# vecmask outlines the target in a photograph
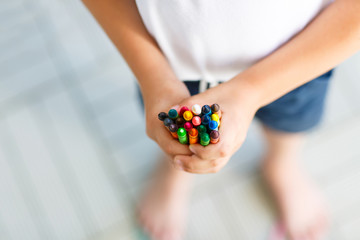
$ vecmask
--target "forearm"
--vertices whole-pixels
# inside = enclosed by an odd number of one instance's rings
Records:
[[[179,82],[161,51],[155,41],[150,35],[146,29],[139,14],[135,1],[131,0],[83,0],[84,3],[105,31],[122,55],[136,77],[142,90],[144,99],[151,98],[149,95],[155,96],[164,95],[167,89],[173,89],[172,84],[178,84]]]
[[[309,81],[331,69],[353,54],[360,50],[360,0],[337,0],[329,6],[322,12],[301,32],[291,40],[267,57],[263,59],[235,77],[230,82],[234,83],[240,88],[248,89],[252,99],[256,98],[256,101],[259,107],[267,104],[299,86]]]

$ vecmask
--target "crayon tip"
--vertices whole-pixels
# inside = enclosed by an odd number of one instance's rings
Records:
[[[211,109],[209,105],[205,105],[202,107],[202,111],[201,111],[203,115],[207,115],[211,113]]]
[[[183,128],[179,128],[177,131],[178,136],[183,137],[181,136],[186,136],[187,133],[185,129]]]
[[[172,123],[169,125],[169,130],[172,132],[177,132],[178,128],[178,126],[176,124]]]
[[[183,115],[185,111],[189,111],[189,108],[185,106],[184,106],[180,108],[179,115],[182,116],[183,116]]]
[[[218,122],[211,120],[209,123],[209,129],[211,130],[215,130],[218,126]]]
[[[163,112],[160,112],[158,115],[158,119],[162,121],[164,121],[164,119],[168,117],[167,113]]]
[[[175,120],[175,121],[178,127],[183,127],[183,126],[185,122],[185,120],[181,117],[180,117]]]
[[[192,119],[193,115],[191,111],[185,111],[183,115],[183,117],[186,121],[190,121]]]
[[[197,104],[196,104],[192,106],[192,111],[194,114],[195,115],[200,115],[201,113],[201,106]]]
[[[199,116],[195,116],[192,118],[192,122],[194,126],[199,126],[201,123],[201,118]]]
[[[189,131],[189,135],[193,137],[196,137],[198,134],[198,130],[194,128],[193,128]]]
[[[199,125],[197,129],[200,134],[202,133],[206,133],[207,130],[205,126],[204,125],[200,125],[200,127]]]
[[[167,118],[164,119],[164,124],[166,127],[170,127],[168,126],[173,123],[173,120],[167,117]]]
[[[178,116],[178,114],[176,110],[174,109],[170,109],[168,113],[168,116],[172,119],[176,119]]]
[[[211,120],[218,122],[219,120],[219,115],[215,113],[214,112],[211,116]]]
[[[220,135],[218,131],[214,130],[210,132],[210,136],[212,139],[216,139],[219,138]]]
[[[186,131],[190,131],[193,127],[193,126],[190,122],[186,122],[184,125],[184,127]]]
[[[201,120],[202,124],[207,125],[211,120],[211,119],[208,115],[204,115],[204,117],[203,115]]]
[[[211,107],[211,110],[214,112],[219,112],[220,110],[220,106],[219,105],[215,103],[215,105],[214,103]]]

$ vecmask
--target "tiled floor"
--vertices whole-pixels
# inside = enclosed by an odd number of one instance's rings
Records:
[[[0,239],[13,240],[62,239],[66,240],[95,239],[119,239],[123,240],[142,239],[134,223],[133,212],[137,197],[155,162],[158,150],[155,144],[145,137],[142,115],[136,99],[134,78],[125,63],[94,20],[79,1],[61,0],[2,0],[0,4],[0,226]],[[338,67],[332,84],[324,123],[321,128],[311,134],[304,155],[306,166],[327,195],[334,218],[329,239],[340,240],[360,240],[360,144],[360,55],[358,54]],[[246,142],[224,170],[215,175],[197,177],[191,203],[191,210],[186,240],[236,239],[255,240],[266,239],[274,220],[274,209],[258,172],[258,165],[263,147],[258,126],[254,122]]]

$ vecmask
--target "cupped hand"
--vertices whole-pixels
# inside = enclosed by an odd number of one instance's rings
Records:
[[[249,126],[256,112],[259,107],[254,96],[251,92],[244,89],[239,89],[229,82],[221,84],[202,93],[186,99],[180,103],[180,106],[186,106],[190,107],[195,104],[203,105],[216,103],[220,105],[222,116],[220,126],[219,128],[220,138],[219,142],[215,144],[210,144],[205,147],[199,144],[193,144],[188,147],[193,155],[176,154],[174,161],[174,166],[178,169],[188,172],[201,174],[208,173],[213,173],[217,172],[224,167],[231,157],[242,145],[246,137]]]
[[[152,92],[145,94],[144,100],[146,120],[146,133],[150,139],[154,140],[158,145],[169,157],[172,163],[174,162],[174,158],[176,155],[187,156],[193,155],[189,148],[189,146],[181,144],[178,140],[173,138],[169,131],[164,125],[162,121],[157,118],[158,113],[164,111],[166,112],[174,106],[181,102],[190,97],[190,94],[184,83],[178,80],[178,83],[170,85],[172,87],[164,87],[164,89],[156,89],[162,94],[159,94]]]

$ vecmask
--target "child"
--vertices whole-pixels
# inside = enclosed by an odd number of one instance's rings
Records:
[[[164,240],[181,239],[184,224],[187,195],[192,173],[214,173],[220,170],[240,147],[246,137],[247,130],[253,118],[257,117],[262,123],[268,148],[263,164],[263,173],[276,198],[280,210],[282,223],[291,239],[320,239],[325,231],[328,220],[326,209],[320,195],[299,165],[299,156],[305,131],[315,126],[320,119],[331,69],[360,49],[360,0],[354,0],[313,0],[291,1],[283,0],[261,1],[230,0],[226,1],[206,0],[101,0],[83,0],[87,6],[120,51],[137,78],[143,95],[148,136],[160,146],[173,167],[168,167],[164,161],[140,208],[140,219],[144,227],[153,238]],[[223,112],[220,143],[203,147],[199,145],[184,146],[173,140],[156,116],[158,112],[166,110],[175,105],[211,104],[217,102],[221,107]],[[217,85],[220,80],[225,82]]]

